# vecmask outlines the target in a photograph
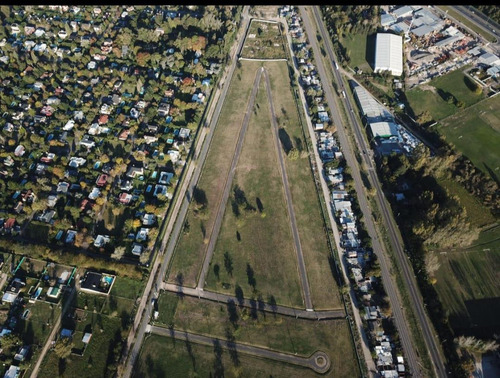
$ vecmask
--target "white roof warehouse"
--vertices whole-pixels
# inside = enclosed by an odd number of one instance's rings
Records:
[[[398,35],[387,33],[377,33],[376,42],[375,65],[375,72],[388,71],[395,76],[400,76],[403,71],[403,58],[402,37]]]

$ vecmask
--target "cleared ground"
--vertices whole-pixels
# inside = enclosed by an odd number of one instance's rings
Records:
[[[297,263],[279,168],[272,133],[269,109],[264,79],[260,84],[255,103],[232,185],[233,189],[226,205],[223,221],[212,261],[212,265],[207,277],[207,289],[233,294],[237,284],[248,298],[255,290],[250,283],[253,276],[256,296],[260,294],[265,298],[273,295],[278,303],[288,305],[303,306],[299,278],[297,272]],[[236,200],[244,196],[248,204],[237,205]],[[226,268],[227,255],[231,260],[232,271]],[[219,267],[218,276],[214,273],[214,267]],[[235,195],[236,187],[241,190],[240,195]],[[284,285],[276,285],[277,281]],[[253,209],[244,210],[249,207]]]
[[[477,168],[488,174],[498,181],[500,178],[500,154],[497,152],[500,145],[500,102],[498,97],[493,97],[462,111],[458,112],[454,115],[442,121],[438,127],[439,132],[444,135],[447,141],[455,146],[457,150],[461,152],[471,160]]]
[[[354,352],[349,333],[348,325],[345,320],[329,320],[315,321],[296,319],[291,317],[269,314],[264,314],[258,310],[258,303],[255,311],[248,309],[241,310],[237,303],[233,306],[229,306],[225,303],[203,301],[190,297],[179,298],[176,294],[165,292],[160,297],[158,302],[160,314],[165,310],[169,314],[160,319],[165,326],[172,326],[176,329],[222,338],[226,338],[230,335],[234,336],[234,341],[283,352],[296,353],[300,356],[309,356],[317,350],[325,351],[331,359],[334,376],[358,376],[358,370]]]
[[[252,357],[244,354],[238,354],[238,365],[225,348],[210,347],[178,340],[156,335],[151,335],[145,340],[136,366],[131,377],[159,377],[170,376],[174,377],[215,376],[223,376],[232,377],[236,376],[253,377],[260,377],[269,376],[271,371],[273,377],[293,377],[316,376],[310,369],[298,367],[269,360]]]
[[[244,45],[241,52],[241,57],[255,59],[277,59],[286,58],[282,38],[279,28],[278,23],[272,23],[257,21],[252,21],[249,28]]]
[[[179,238],[167,276],[168,282],[179,283],[192,287],[196,286],[197,278],[202,265],[208,241],[208,232],[212,228],[219,198],[224,186],[224,181],[223,177],[227,177],[238,135],[244,115],[244,111],[251,91],[257,65],[245,65],[236,70],[223,107],[199,182],[197,187],[206,194],[207,204],[203,214],[196,213],[192,202],[186,218],[189,229],[184,231]]]

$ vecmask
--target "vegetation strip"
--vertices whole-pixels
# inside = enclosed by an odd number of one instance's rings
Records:
[[[202,344],[209,345],[213,345],[217,343],[225,348],[261,357],[302,366],[307,367],[321,374],[326,373],[330,368],[330,359],[326,353],[319,351],[313,354],[310,358],[306,358],[284,353],[252,346],[239,343],[229,340],[225,340],[181,331],[154,326],[150,326],[150,332],[165,336],[169,336],[180,340],[191,341]]]
[[[224,191],[219,200],[218,208],[215,223],[212,229],[210,240],[205,256],[204,262],[200,276],[198,280],[198,287],[203,288],[205,284],[205,278],[212,258],[217,237],[219,233],[226,204],[229,197],[229,193],[235,172],[235,168],[241,151],[244,138],[248,125],[250,114],[251,116],[251,109],[253,108],[255,99],[262,73],[265,70],[262,68],[257,72],[254,84],[240,132],[229,172],[225,182]]]

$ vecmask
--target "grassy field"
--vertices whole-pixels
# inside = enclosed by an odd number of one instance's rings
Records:
[[[246,108],[254,80],[256,71],[259,66],[257,62],[246,62],[236,69],[222,110],[219,119],[205,163],[204,168],[198,183],[197,187],[205,192],[207,199],[207,207],[203,214],[195,214],[192,203],[186,219],[189,225],[189,232],[184,232],[179,238],[167,276],[168,282],[177,282],[181,281],[184,285],[194,287],[205,255],[208,239],[207,233],[212,229],[220,193],[222,192],[225,182],[223,178],[227,176],[237,139],[244,115],[242,110]]]
[[[312,321],[304,320],[262,312],[257,309],[253,312],[249,309],[240,309],[238,305],[232,309],[225,303],[218,303],[207,301],[201,301],[196,298],[189,297],[177,298],[177,294],[165,292],[159,297],[159,309],[168,308],[170,314],[175,313],[167,322],[167,326],[172,324],[176,329],[223,338],[229,333],[233,335],[236,342],[240,342],[284,352],[293,353],[303,356],[309,356],[317,350],[322,350],[330,356],[334,368],[335,376],[355,376],[357,371],[357,364],[349,332],[348,325],[345,320]]]
[[[285,54],[282,37],[277,23],[271,23],[256,21],[255,20],[251,22],[241,53],[241,57],[245,58],[260,59],[274,59],[285,58]]]
[[[325,232],[319,199],[314,182],[302,129],[291,89],[287,81],[282,79],[287,76],[287,65],[283,62],[269,62],[265,64],[269,71],[274,106],[278,120],[278,125],[286,131],[293,145],[300,152],[300,156],[297,160],[285,159],[286,166],[293,204],[310,287],[314,309],[339,308],[341,304],[337,285],[331,271],[328,258],[330,253]]]
[[[268,101],[265,89],[265,81],[261,80],[253,114],[250,119],[232,186],[241,188],[247,200],[254,210],[250,211],[241,210],[241,214],[237,216],[233,209],[234,195],[231,194],[226,205],[223,221],[212,261],[212,268],[216,265],[220,266],[219,280],[211,269],[207,277],[207,289],[234,294],[236,285],[240,286],[247,298],[254,292],[253,287],[249,284],[247,263],[253,269],[255,282],[255,295],[261,295],[265,298],[273,295],[278,303],[303,307],[303,303],[297,267],[297,261],[279,166],[278,157],[272,132]],[[234,270],[231,275],[224,268],[226,251],[232,257]],[[239,232],[239,239],[235,236]]]
[[[498,182],[500,179],[500,154],[498,154],[498,146],[500,146],[500,103],[496,97],[481,102],[468,109],[459,112],[441,122],[438,127],[439,132],[444,135],[447,141],[456,147],[457,150],[461,152],[471,160],[477,168],[488,174]]]
[[[372,67],[370,64],[369,60],[374,58],[374,54],[373,50],[370,46],[375,44],[375,39],[369,36],[368,32],[352,34],[343,35],[339,42],[346,48],[348,56],[350,57],[350,61],[349,66],[353,68],[357,68],[366,73],[372,73],[373,71]],[[366,49],[368,45],[369,50]],[[372,60],[371,64],[373,64]]]
[[[442,95],[450,94],[454,96],[457,101],[463,101],[466,108],[476,103],[485,97],[483,94],[475,94],[467,85],[465,81],[466,77],[463,71],[469,67],[460,70],[456,70],[432,80],[424,87],[420,86],[406,92],[406,94],[409,104],[415,115],[419,115],[426,110],[431,114],[434,120],[438,121],[454,114],[460,109],[454,104],[450,104],[443,99]]]
[[[317,376],[312,370],[265,359],[258,358],[243,354],[238,354],[238,365],[232,360],[227,350],[177,340],[157,335],[151,335],[146,338],[136,365],[131,376],[135,378],[152,377],[207,377],[212,376],[217,377],[221,376],[232,377],[263,377],[267,376],[278,377],[292,377]]]
[[[74,338],[74,344],[78,346],[81,340],[76,338],[83,333],[86,327],[90,327],[92,331],[92,338],[83,356],[71,355],[67,358],[65,363],[59,361],[59,357],[52,351],[47,354],[42,364],[38,377],[45,377],[50,378],[58,376],[73,377],[102,377],[106,376],[108,361],[112,359],[115,352],[114,349],[117,339],[125,337],[127,332],[122,330],[121,322],[119,318],[105,316],[88,311],[86,320],[76,324],[76,332]]]
[[[500,309],[500,286],[499,281],[500,261],[500,243],[497,241],[475,248],[438,255],[441,266],[436,276],[437,278],[436,289],[444,308],[448,311],[450,323],[457,333],[470,332],[487,337],[491,337],[492,332],[500,326],[499,319],[496,315]]]

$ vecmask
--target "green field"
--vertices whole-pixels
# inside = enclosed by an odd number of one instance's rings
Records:
[[[418,115],[427,110],[430,113],[434,120],[438,121],[454,114],[460,110],[455,104],[450,104],[442,98],[447,94],[453,95],[457,101],[462,101],[466,108],[476,103],[485,97],[483,94],[475,94],[466,84],[466,75],[462,72],[468,68],[468,66],[461,70],[456,70],[432,80],[424,86],[419,86],[405,93],[406,94],[409,104],[415,115]],[[435,89],[425,89],[429,86]]]
[[[42,302],[37,302],[33,304],[28,303],[24,309],[30,309],[30,315],[28,319],[19,321],[23,336],[26,344],[32,344],[43,345],[47,337],[52,330],[52,326],[60,315],[61,310],[58,306]]]
[[[169,314],[165,326],[173,325],[175,329],[222,338],[226,338],[228,331],[234,336],[236,341],[256,346],[299,355],[307,357],[319,349],[328,354],[335,369],[335,376],[348,376],[357,371],[357,364],[349,332],[348,325],[344,319],[336,320],[314,321],[299,319],[268,313],[264,313],[257,309],[253,312],[249,309],[240,309],[238,304],[231,310],[226,303],[216,303],[186,296],[179,299],[175,293],[164,292],[160,296],[158,303],[160,311],[164,308],[168,308]]]
[[[253,293],[266,298],[273,295],[278,303],[300,307],[304,307],[297,268],[297,261],[279,166],[278,157],[274,140],[264,79],[262,79],[257,93],[254,110],[250,118],[232,187],[238,186],[243,192],[252,210],[245,210],[243,205],[239,211],[234,209],[235,198],[233,193],[230,194],[225,210],[222,226],[217,241],[212,261],[212,268],[216,265],[220,267],[219,279],[214,273],[213,268],[207,276],[207,289],[234,294],[236,285],[240,286],[247,297]],[[234,271],[230,274],[226,271],[224,262],[226,252],[231,256]],[[249,283],[248,274],[248,266],[254,271],[255,291]],[[253,76],[253,71],[248,71],[249,75]]]
[[[472,332],[485,337],[491,336],[491,332],[500,326],[499,319],[496,315],[500,309],[500,288],[498,271],[500,271],[500,245],[498,241],[470,249],[439,255],[441,266],[436,276],[437,282],[435,286],[441,301],[449,316],[450,323],[456,332]]]
[[[238,362],[237,366],[226,349],[206,346],[173,339],[157,335],[151,335],[146,338],[136,365],[132,374],[133,378],[154,377],[223,377],[264,377],[268,376],[277,377],[292,377],[317,376],[312,370],[305,368],[250,356],[245,354],[238,354]]]
[[[446,140],[473,162],[475,166],[498,181],[500,178],[500,155],[497,150],[500,145],[500,103],[496,97],[485,100],[446,119],[441,122],[438,127],[439,132],[445,136]]]
[[[366,73],[372,73],[373,71],[369,61],[367,60],[374,57],[373,48],[367,51],[367,44],[369,48],[370,46],[369,42],[374,45],[375,41],[374,38],[369,38],[369,33],[365,32],[363,33],[351,34],[343,35],[339,42],[347,49],[347,54],[350,58],[349,66],[353,68],[357,68],[361,70]]]
[[[212,140],[197,187],[205,192],[207,199],[207,206],[203,214],[196,214],[191,203],[186,219],[189,225],[189,231],[181,233],[166,277],[169,282],[177,283],[181,282],[186,286],[196,287],[197,279],[204,259],[208,241],[207,233],[211,231],[220,194],[223,190],[225,181],[221,178],[226,177],[230,166],[239,131],[245,114],[241,110],[246,108],[254,80],[256,70],[259,65],[255,64],[242,64],[240,68],[236,69],[223,107]]]

